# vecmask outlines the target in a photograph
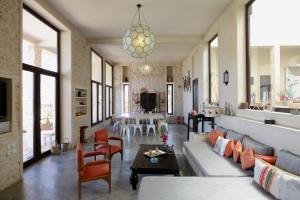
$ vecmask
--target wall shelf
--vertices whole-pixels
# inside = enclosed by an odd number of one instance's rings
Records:
[[[87,114],[88,104],[87,89],[79,88],[75,88],[75,116],[77,117],[82,116]]]

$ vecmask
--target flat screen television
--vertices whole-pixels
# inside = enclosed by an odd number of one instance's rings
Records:
[[[0,81],[0,117],[6,117],[7,115],[7,83],[5,82]]]

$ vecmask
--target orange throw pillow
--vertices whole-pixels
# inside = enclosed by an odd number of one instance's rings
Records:
[[[210,136],[210,141],[213,146],[215,146],[218,138],[219,136],[223,138],[224,138],[224,133],[220,131],[216,132],[211,132],[209,138]]]
[[[248,148],[242,152],[240,156],[241,164],[242,169],[247,169],[252,168],[255,164],[255,157],[252,149],[250,148]]]
[[[257,154],[254,155],[256,156],[254,157],[259,158],[272,165],[275,165],[277,158],[276,156],[268,156]]]
[[[235,144],[234,140],[230,140],[226,147],[224,154],[225,157],[231,157],[232,156],[235,145]]]
[[[240,155],[242,152],[242,145],[240,141],[238,141],[235,146],[233,152],[233,158],[235,162],[238,162],[240,157]]]
[[[213,133],[214,134],[215,133],[214,129],[212,129],[208,136],[208,139],[211,144],[212,144]]]

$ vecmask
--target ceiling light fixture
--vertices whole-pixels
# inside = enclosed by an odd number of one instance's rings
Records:
[[[150,28],[146,23],[145,18],[141,12],[141,8],[142,6],[141,4],[137,4],[137,8],[138,22],[130,27],[126,32],[124,36],[123,37],[123,47],[130,56],[137,58],[143,58],[151,54],[153,50],[155,42],[155,39],[153,33]],[[142,24],[141,17],[143,17],[145,22],[144,24]],[[136,18],[134,17],[133,21]]]

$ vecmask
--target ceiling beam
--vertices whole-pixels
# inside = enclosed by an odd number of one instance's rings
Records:
[[[201,42],[202,38],[203,37],[195,36],[156,36],[155,39],[156,44],[198,44]],[[122,45],[122,38],[114,37],[100,37],[96,38],[88,38],[87,41],[89,45],[101,45],[99,44],[106,45]]]

